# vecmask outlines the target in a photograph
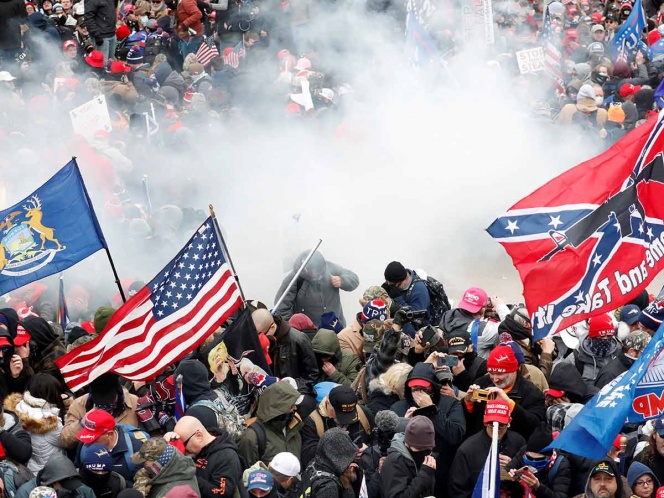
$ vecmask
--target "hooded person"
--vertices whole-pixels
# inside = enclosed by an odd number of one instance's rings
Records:
[[[554,368],[548,383],[550,388],[544,391],[546,407],[561,403],[576,403],[585,404],[600,390],[594,386],[590,386],[585,383],[580,373],[573,364],[563,362],[559,362]]]
[[[81,463],[79,469],[79,473],[84,484],[88,486],[94,491],[96,498],[117,498],[118,494],[126,488],[126,480],[119,474],[112,471],[113,467],[113,459],[109,451],[106,447],[99,444],[94,444],[90,446],[85,458]]]
[[[595,91],[591,84],[586,83],[581,86],[576,98],[576,103],[567,104],[562,108],[555,124],[563,125],[576,124],[583,130],[592,132],[597,131],[596,137],[593,135],[594,138],[599,138],[599,131],[604,128],[607,118],[607,110],[597,107]]]
[[[312,497],[323,498],[351,498],[355,496],[352,486],[358,478],[358,466],[355,461],[359,450],[346,431],[339,428],[332,428],[324,433],[318,444],[315,457],[312,463],[305,469],[302,488],[305,492],[309,489]]]
[[[57,489],[59,498],[96,498],[92,489],[84,484],[74,465],[70,460],[59,455],[53,455],[47,462],[41,471],[39,471],[36,477],[22,485],[17,491],[14,498],[29,498],[31,491],[38,486],[47,486]]]
[[[441,491],[437,485],[447,482],[449,469],[452,463],[455,452],[461,443],[466,432],[466,421],[462,404],[456,397],[454,392],[450,387],[451,376],[448,370],[449,377],[438,379],[439,370],[430,362],[436,362],[435,352],[425,362],[416,364],[408,377],[404,391],[404,399],[392,405],[391,409],[399,416],[403,417],[414,410],[423,410],[431,420],[435,429],[436,439],[435,444],[438,454],[436,471],[437,493]],[[445,390],[442,383],[448,383]]]
[[[60,435],[60,441],[64,449],[73,449],[78,443],[77,435],[81,429],[81,422],[87,413],[94,408],[99,408],[111,414],[117,423],[136,427],[140,426],[136,413],[138,402],[137,396],[128,392],[121,384],[119,376],[113,373],[107,373],[100,376],[91,382],[89,388],[89,394],[81,396],[70,405],[65,420],[65,424]]]
[[[622,344],[622,349],[617,352],[617,357],[605,365],[600,371],[595,381],[594,385],[600,389],[624,372],[630,369],[634,362],[639,358],[649,343],[651,338],[649,334],[641,330],[635,330],[629,334]]]
[[[295,283],[287,290],[288,285],[308,255],[308,252],[303,252],[295,260],[292,271],[286,276],[278,290],[275,298],[275,302],[286,292],[285,296],[278,308],[273,311],[288,320],[294,313],[304,313],[315,323],[319,323],[323,314],[332,310],[344,326],[346,322],[343,313],[340,297],[340,289],[350,293],[359,286],[359,278],[355,273],[335,263],[327,261],[320,252],[315,252],[303,270]]]
[[[459,498],[468,498],[472,496],[474,487],[483,468],[491,447],[494,421],[498,423],[498,441],[499,454],[513,458],[527,442],[520,434],[510,430],[511,415],[510,406],[504,400],[496,399],[487,402],[483,415],[483,426],[482,430],[466,439],[457,451],[450,470],[448,488],[450,497]]]
[[[360,360],[357,355],[353,353],[340,348],[339,340],[336,333],[332,330],[320,329],[313,338],[312,343],[312,347],[316,357],[320,372],[317,382],[332,382],[350,387],[357,377],[362,365]]]
[[[506,483],[502,481],[501,486],[511,490],[510,496],[515,498],[524,494],[526,486],[532,489],[536,496],[545,497],[568,497],[571,480],[571,469],[569,459],[555,450],[544,451],[553,441],[551,429],[543,425],[535,430],[528,440],[525,447],[519,451],[505,468],[514,482]],[[518,472],[525,466],[529,467],[527,472]]]
[[[626,477],[627,477],[627,481],[632,491],[633,495],[639,498],[655,498],[655,492],[660,486],[660,482],[649,467],[637,461],[633,461],[629,467]]]
[[[596,463],[592,468],[588,476],[584,493],[576,496],[575,498],[621,498],[623,495],[623,482],[615,462],[611,459],[605,458]]]
[[[173,375],[175,379],[182,375],[182,392],[186,407],[185,415],[196,418],[207,428],[214,427],[218,429],[224,429],[234,437],[238,437],[244,429],[244,422],[236,407],[224,392],[220,389],[212,390],[208,377],[209,371],[200,361],[192,359],[184,359],[178,366]]]
[[[64,387],[64,382],[59,367],[55,364],[55,360],[66,353],[66,348],[62,339],[53,329],[47,321],[40,317],[28,316],[20,321],[20,324],[30,336],[30,365],[34,372],[48,373],[60,380]]]
[[[265,389],[259,398],[255,421],[244,431],[238,442],[238,451],[244,458],[246,465],[251,466],[259,460],[268,465],[277,453],[287,451],[299,457],[301,453],[302,441],[300,433],[303,423],[297,412],[297,404],[303,397],[289,382],[281,381],[273,384]]]
[[[381,489],[383,498],[395,498],[405,496],[413,498],[421,498],[432,495],[434,486],[436,482],[436,473],[437,463],[435,457],[431,455],[435,445],[436,434],[433,423],[425,416],[415,416],[408,422],[404,434],[399,433],[395,434],[383,465],[381,472]]]
[[[293,328],[302,332],[311,340],[312,340],[318,330],[317,326],[314,324],[308,316],[302,313],[296,313],[288,320],[288,324]]]
[[[464,407],[468,415],[468,433],[471,434],[481,429],[481,423],[485,402],[477,399],[473,398],[473,391],[480,389],[488,389],[494,392],[496,397],[511,404],[512,429],[526,438],[545,420],[546,410],[543,393],[531,382],[524,378],[519,369],[519,365],[513,349],[506,345],[499,345],[491,353],[487,362],[488,373],[469,388],[464,399]]]
[[[593,386],[602,368],[618,356],[620,349],[620,345],[615,336],[615,328],[611,317],[606,314],[601,314],[590,318],[589,323],[588,335],[580,344],[576,350],[563,361],[573,364],[581,374],[584,381],[588,386]]]
[[[168,444],[161,436],[146,441],[138,452],[134,453],[131,458],[134,464],[144,466],[136,474],[134,482],[134,489],[141,491],[146,498],[163,498],[174,488],[178,486],[190,486],[199,497],[200,492],[195,473],[196,468],[192,459],[183,455],[175,446]]]

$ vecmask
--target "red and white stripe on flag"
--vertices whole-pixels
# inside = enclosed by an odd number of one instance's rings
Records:
[[[205,40],[203,40],[197,50],[196,54],[196,58],[200,64],[202,64],[205,68],[209,65],[212,59],[220,55],[216,45]]]
[[[223,255],[210,218],[176,257],[150,282],[113,314],[104,331],[94,340],[71,351],[56,361],[66,383],[74,392],[106,372],[114,372],[129,380],[140,381],[153,379],[168,366],[179,360],[197,347],[242,304],[241,293]]]

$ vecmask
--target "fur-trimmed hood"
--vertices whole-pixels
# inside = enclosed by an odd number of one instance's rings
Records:
[[[20,420],[23,429],[31,433],[44,434],[56,429],[61,425],[61,421],[58,416],[60,410],[43,399],[34,397],[27,391],[22,395],[19,393],[11,393],[4,401],[3,406],[6,410],[10,410],[16,413]]]

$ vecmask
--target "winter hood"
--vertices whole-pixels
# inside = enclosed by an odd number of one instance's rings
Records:
[[[654,485],[653,489],[656,490],[661,486],[657,478],[651,469],[647,466],[642,463],[637,461],[633,461],[628,470],[627,475],[627,479],[629,486],[633,488],[636,481],[641,477],[645,475],[650,475],[654,481]]]
[[[457,308],[447,311],[443,315],[441,328],[442,327],[446,336],[448,336],[454,333],[462,332],[466,332],[469,324],[473,321],[472,316],[465,311]]]
[[[267,422],[279,416],[290,412],[291,408],[298,401],[300,394],[295,388],[291,386],[289,382],[281,381],[270,386],[264,390],[259,399],[257,411],[257,418],[264,422]]]
[[[312,340],[312,346],[315,353],[325,355],[334,356],[339,363],[342,358],[342,353],[337,335],[334,331],[325,329],[320,329],[315,335]]]
[[[611,459],[605,458],[596,463],[595,466],[602,462],[608,465],[612,471],[612,473],[616,476],[617,488],[615,495],[617,497],[621,497],[623,494],[623,481],[618,468],[615,462]],[[595,498],[595,496],[592,492],[590,487],[591,479],[591,473],[589,473],[588,476],[585,489],[586,497],[591,498]]]
[[[208,378],[208,370],[199,360],[188,359],[182,361],[175,371],[173,379],[177,379],[179,375],[182,375],[182,388],[185,401],[188,405],[200,399],[212,399],[215,397],[210,385]]]
[[[432,383],[434,392],[432,400],[435,406],[437,405],[440,398],[439,388],[439,384],[435,374],[433,364],[420,362],[415,365],[415,366],[408,376],[404,390],[405,399],[407,399],[411,405],[415,404],[412,395],[411,389],[408,385],[409,382],[414,379],[421,379]]]
[[[13,393],[6,398],[3,404],[5,409],[13,411],[18,415],[23,429],[31,433],[44,434],[49,432],[61,426],[61,422],[59,418],[59,408],[52,405],[44,399],[33,397],[27,390],[22,397],[20,393]]]
[[[50,458],[38,475],[37,481],[39,485],[49,486],[55,483],[74,477],[78,478],[80,477],[72,461],[55,452]]]

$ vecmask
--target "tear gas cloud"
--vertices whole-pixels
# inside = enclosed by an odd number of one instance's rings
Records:
[[[132,157],[135,179],[148,174],[153,205],[173,204],[201,210],[199,221],[205,219],[209,202],[214,205],[246,296],[272,305],[275,293],[296,255],[323,239],[320,251],[326,258],[356,272],[361,279],[357,292],[341,294],[347,318],[355,312],[360,294],[369,285],[382,283],[385,264],[397,259],[410,268],[422,268],[443,282],[451,298],[457,300],[464,288],[476,284],[511,301],[522,299],[519,277],[501,246],[483,230],[509,206],[564,170],[596,154],[573,133],[536,120],[530,107],[539,81],[514,77],[516,64],[509,59],[501,68],[489,64],[481,46],[466,47],[442,69],[413,69],[404,56],[404,30],[391,18],[368,14],[359,6],[353,6],[314,22],[310,31],[321,57],[313,60],[314,66],[341,82],[350,82],[353,92],[343,97],[344,133],[336,133],[331,119],[288,121],[260,108],[239,111],[208,131],[194,133],[194,149],[174,151],[166,147]],[[192,230],[148,247],[99,215],[121,278],[148,280],[175,255]],[[96,286],[104,298],[115,293],[112,274],[102,252],[68,272],[72,279]],[[16,189],[8,193],[7,206],[31,192],[69,159],[65,151],[61,157],[48,157],[41,167],[22,171]],[[105,200],[92,189],[91,193],[97,212],[102,213]],[[277,79],[278,63],[270,57],[265,68]],[[59,114],[63,128],[69,127],[66,113]]]

